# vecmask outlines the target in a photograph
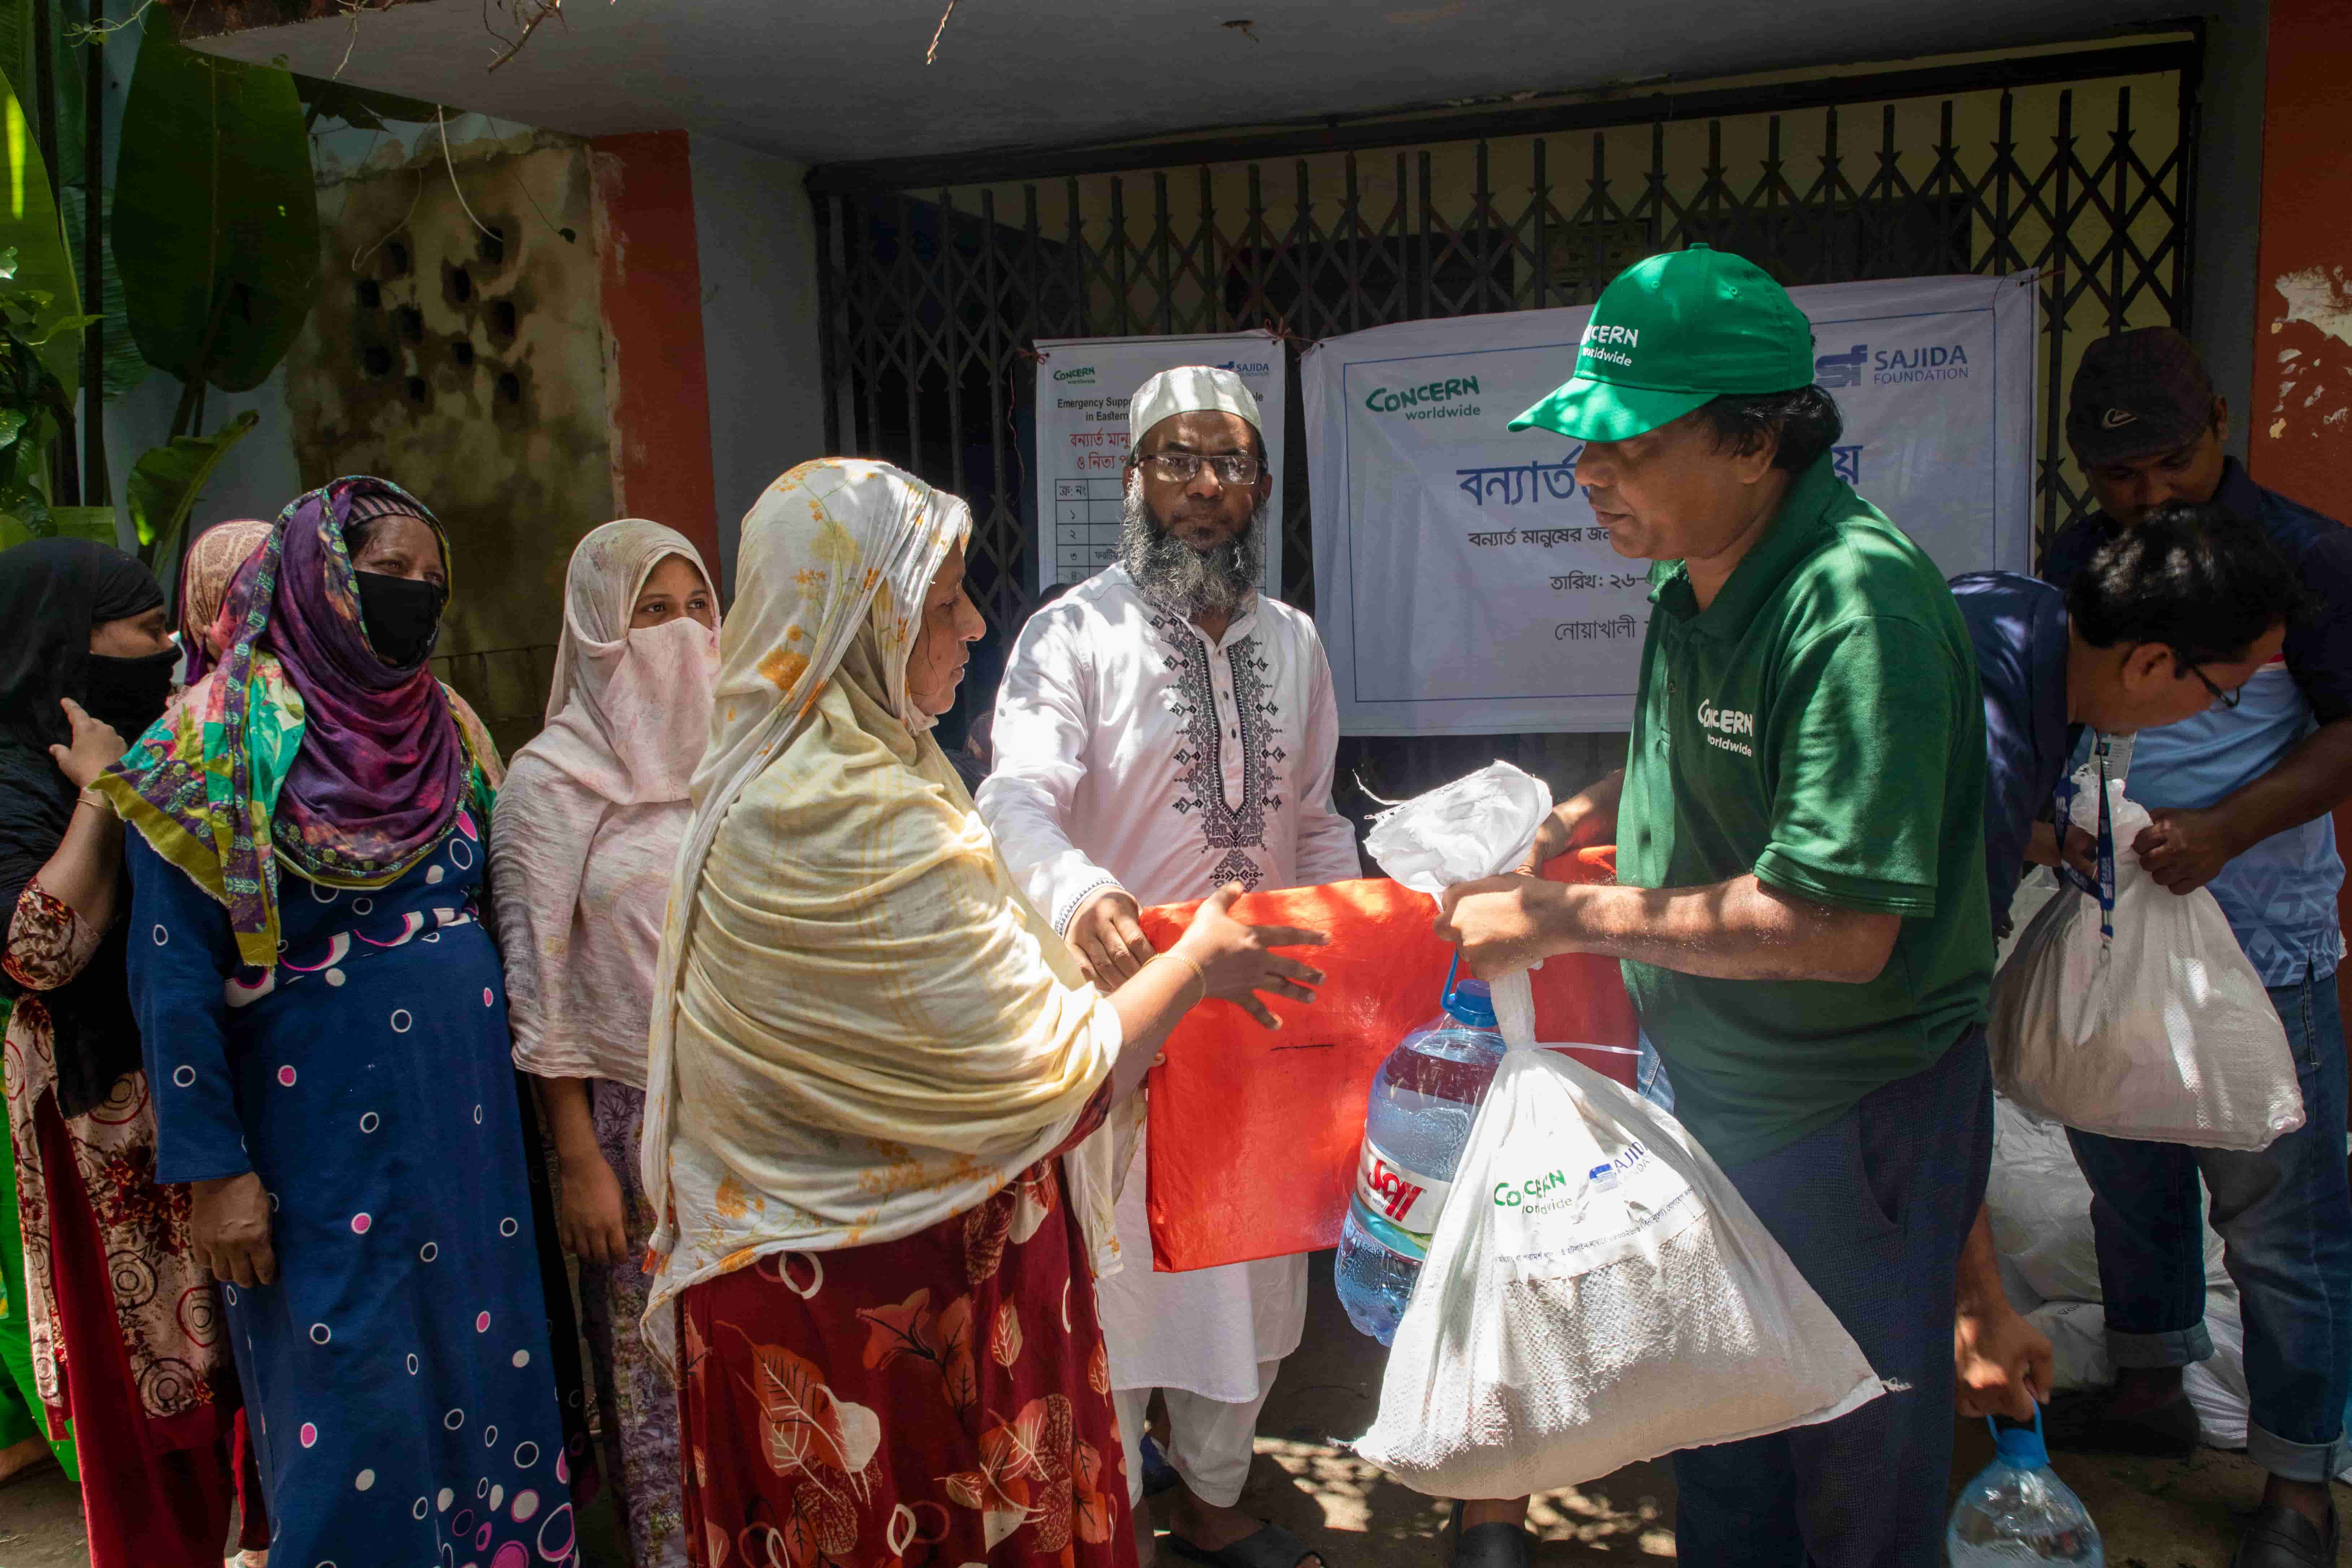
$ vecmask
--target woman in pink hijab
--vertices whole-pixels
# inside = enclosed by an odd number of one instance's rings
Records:
[[[572,553],[546,727],[513,758],[490,828],[490,882],[506,966],[516,1064],[536,1078],[562,1166],[559,1234],[580,1261],[583,1312],[606,1422],[636,1568],[684,1565],[676,1398],[639,1342],[647,1282],[637,1266],[653,1226],[636,1175],[646,1076],[647,1016],[670,876],[691,814],[688,785],[708,739],[718,658],[719,602],[695,546],[675,531],[644,520],[619,520],[591,531]]]

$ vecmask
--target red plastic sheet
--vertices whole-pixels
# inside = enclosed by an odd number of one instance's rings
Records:
[[[1147,1195],[1156,1270],[1182,1271],[1336,1247],[1355,1177],[1370,1087],[1380,1064],[1407,1033],[1434,1017],[1454,949],[1433,934],[1434,901],[1384,878],[1247,895],[1234,910],[1244,922],[1321,929],[1330,945],[1298,952],[1328,975],[1314,1004],[1268,999],[1286,1026],[1268,1033],[1231,1003],[1211,1001],[1195,1009],[1164,1047],[1168,1063],[1150,1074]],[[1570,1054],[1630,1086],[1636,1026],[1615,961],[1574,955],[1549,960],[1531,975],[1539,1040],[1619,1049]],[[1565,856],[1546,869],[1548,878],[1570,883],[1612,879],[1613,847]],[[1197,903],[1147,909],[1140,922],[1156,947],[1164,950],[1190,921]]]

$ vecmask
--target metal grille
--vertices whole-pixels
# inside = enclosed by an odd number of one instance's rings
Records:
[[[2181,37],[2061,55],[1620,102],[1170,147],[1042,154],[981,163],[827,168],[811,177],[820,224],[829,441],[833,450],[888,458],[971,500],[976,521],[970,582],[993,626],[1016,627],[1034,600],[1039,533],[1030,476],[1031,342],[1041,338],[1202,332],[1270,326],[1305,342],[1391,321],[1586,303],[1627,264],[1695,241],[1744,253],[1788,285],[1949,273],[2044,269],[2037,547],[2086,503],[2062,436],[2062,393],[2084,342],[2126,326],[2187,322],[2197,41]],[[1295,354],[1283,505],[1286,599],[1312,609],[1313,582],[1303,422]]]

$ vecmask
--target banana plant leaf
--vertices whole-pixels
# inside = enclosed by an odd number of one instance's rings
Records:
[[[184,522],[208,480],[228,451],[257,426],[259,416],[248,409],[206,437],[179,437],[143,454],[133,466],[124,489],[142,557],[152,567],[175,552]]]
[[[312,304],[320,278],[317,195],[301,102],[289,72],[198,53],[178,44],[171,14],[159,5],[146,11],[139,56],[125,101],[110,234],[134,341],[147,362],[188,382],[200,377],[226,391],[257,387],[281,360]]]
[[[68,506],[49,508],[48,523],[53,536],[83,538],[111,546],[118,542],[115,511],[111,507]]]
[[[14,247],[16,284],[48,296],[37,319],[42,335],[39,356],[71,398],[79,385],[80,329],[59,330],[64,322],[82,315],[72,258],[33,130],[8,80],[0,76],[0,153],[6,160],[0,184],[0,250]]]
[[[0,553],[18,544],[27,542],[37,537],[25,522],[15,515],[0,512]]]
[[[113,402],[140,384],[152,369],[139,351],[131,331],[124,305],[121,280],[110,246],[105,244],[105,231],[111,226],[113,204],[111,191],[104,193],[105,219],[100,235],[101,299],[94,303],[98,320],[102,321],[104,360],[104,398]],[[64,192],[63,218],[68,242],[79,258],[83,242],[84,192],[70,187]]]

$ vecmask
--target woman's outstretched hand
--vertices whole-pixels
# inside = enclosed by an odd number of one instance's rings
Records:
[[[1199,968],[1207,995],[1234,1002],[1266,1029],[1281,1027],[1259,993],[1305,1002],[1314,1000],[1313,987],[1324,982],[1323,973],[1275,949],[1324,945],[1327,940],[1322,931],[1286,926],[1250,926],[1234,919],[1230,910],[1244,890],[1240,883],[1229,883],[1204,900],[1188,929],[1171,952]]]

